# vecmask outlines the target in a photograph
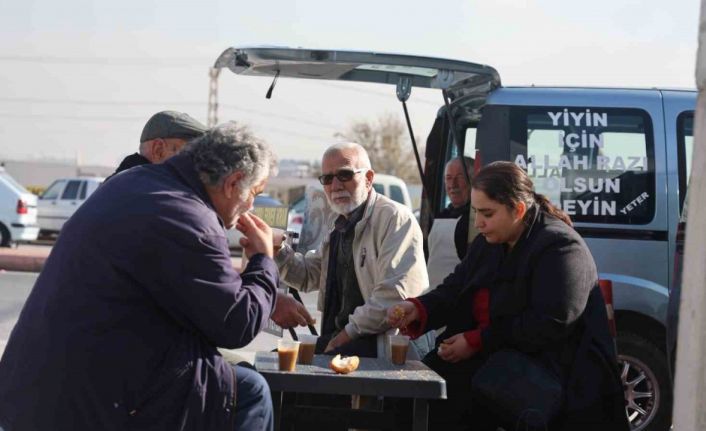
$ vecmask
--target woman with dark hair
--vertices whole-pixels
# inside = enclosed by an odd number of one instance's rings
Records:
[[[447,328],[437,339],[437,348],[424,357],[424,363],[446,379],[448,400],[431,403],[430,418],[432,429],[450,429],[495,430],[499,425],[507,429],[590,430],[629,430],[614,345],[609,332],[605,306],[599,287],[595,263],[583,239],[575,232],[567,215],[552,205],[546,197],[534,192],[532,181],[522,169],[510,162],[495,162],[481,169],[472,180],[471,203],[476,214],[475,225],[480,233],[471,244],[464,259],[437,288],[420,297],[409,299],[389,308],[387,316],[391,325],[414,337],[431,329]]]

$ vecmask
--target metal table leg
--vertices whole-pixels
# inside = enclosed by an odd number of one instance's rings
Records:
[[[282,403],[283,393],[278,391],[272,391],[271,393],[273,406],[274,422],[274,430],[278,431],[280,430],[282,411]]]
[[[425,399],[413,399],[413,431],[427,431],[428,427],[428,401]]]

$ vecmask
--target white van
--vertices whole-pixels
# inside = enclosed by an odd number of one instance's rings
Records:
[[[14,180],[4,169],[0,167],[0,246],[7,247],[15,243],[22,241],[31,241],[36,240],[39,230],[37,223],[37,197]]]
[[[490,66],[462,61],[415,56],[356,51],[340,51],[257,47],[227,49],[217,60],[215,67],[226,67],[236,74],[265,76],[263,93],[274,77],[284,77],[376,83],[396,86],[389,93],[403,104],[409,99],[413,87],[440,89],[443,98],[427,141],[423,171],[425,189],[420,218],[425,239],[433,218],[441,213],[447,202],[443,178],[446,161],[461,154],[475,159],[479,167],[498,160],[512,161],[525,169],[537,188],[571,216],[576,231],[583,236],[594,257],[602,279],[612,281],[617,334],[616,338],[627,409],[632,431],[665,431],[671,425],[672,393],[669,381],[665,343],[669,287],[673,285],[677,230],[689,181],[697,91],[654,88],[510,87],[501,85],[500,74]],[[408,116],[408,128],[413,132]]]
[[[63,178],[55,180],[40,196],[38,202],[38,223],[42,234],[47,234],[58,233],[66,222],[76,210],[99,186],[103,182],[105,178],[101,177],[73,177],[71,178]]]

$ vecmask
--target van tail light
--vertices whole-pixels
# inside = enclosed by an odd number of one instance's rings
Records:
[[[291,222],[295,224],[303,224],[303,216],[299,215],[297,215],[292,218]]]
[[[603,280],[599,280],[599,285],[606,307],[610,333],[614,339],[617,334],[617,330],[616,326],[614,309],[613,304],[613,299],[612,280],[605,280],[601,279]]]
[[[28,212],[28,207],[26,202],[21,199],[18,199],[17,204],[16,210],[17,214],[27,214]]]

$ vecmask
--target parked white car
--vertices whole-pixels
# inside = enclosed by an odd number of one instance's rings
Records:
[[[304,221],[307,204],[305,195],[301,197],[289,206],[288,221],[287,230],[292,233],[296,234],[292,240],[292,244],[298,244]]]
[[[70,178],[63,178],[55,180],[40,196],[38,202],[38,215],[37,220],[42,234],[58,233],[61,229],[66,221],[71,217],[78,207],[98,188],[105,178],[101,177],[74,177]]]
[[[37,224],[37,197],[14,180],[4,169],[0,167],[0,246],[7,247],[15,243],[23,241],[32,241],[37,239],[39,228]]]
[[[375,173],[373,187],[377,193],[384,195],[395,201],[404,205],[412,209],[412,202],[405,182],[401,178],[390,175]]]

